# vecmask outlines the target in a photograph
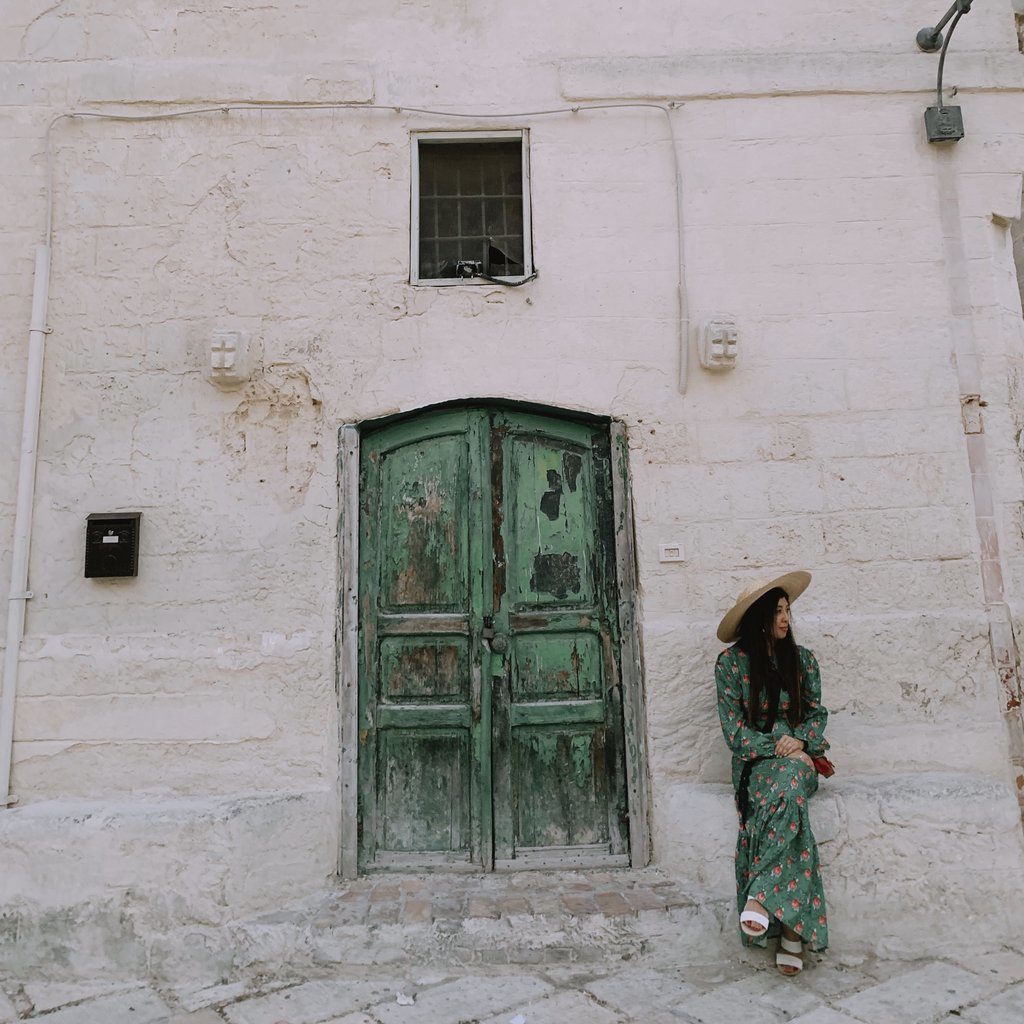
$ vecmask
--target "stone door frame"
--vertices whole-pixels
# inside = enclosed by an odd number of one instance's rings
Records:
[[[358,873],[358,671],[360,443],[360,424],[350,423],[340,427],[338,458],[338,599],[336,613],[336,690],[338,705],[339,754],[338,788],[339,818],[339,848],[338,871],[342,878],[355,878]],[[639,620],[635,537],[625,424],[614,420],[609,423],[612,463],[612,489],[620,642],[631,867],[645,867],[651,860],[650,802],[643,662]],[[564,416],[569,410],[545,409],[546,413]],[[426,412],[427,408],[409,411],[410,417]]]

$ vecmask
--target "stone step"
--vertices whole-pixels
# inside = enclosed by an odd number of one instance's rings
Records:
[[[736,940],[732,926],[733,901],[687,887],[654,870],[598,872],[531,872],[520,875],[467,876],[463,875],[371,876],[342,884],[293,909],[240,922],[231,928],[235,967],[258,971],[281,962],[360,965],[409,963],[455,965],[580,963],[628,959],[670,948],[676,957],[684,952],[696,962],[712,961]]]

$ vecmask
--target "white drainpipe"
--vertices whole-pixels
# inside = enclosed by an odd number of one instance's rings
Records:
[[[28,591],[28,567],[38,443],[43,371],[50,262],[48,244],[36,247],[36,256],[22,435],[10,584],[2,689],[0,700],[0,806],[9,806],[17,801],[10,791],[16,689],[27,602],[31,595]]]

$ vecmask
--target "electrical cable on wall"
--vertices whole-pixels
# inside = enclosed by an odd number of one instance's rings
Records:
[[[199,115],[248,111],[371,110],[449,118],[518,121],[528,118],[582,113],[595,110],[644,109],[659,110],[666,118],[674,178],[677,245],[677,345],[679,353],[678,388],[685,394],[689,363],[689,348],[682,209],[682,181],[672,113],[678,105],[646,102],[598,103],[531,111],[492,113],[459,112],[398,105],[350,103],[299,104],[243,102],[141,114],[121,114],[96,111],[75,111],[63,113],[50,120],[45,133],[45,224],[42,243],[36,249],[32,313],[17,496],[2,687],[0,691],[0,808],[18,802],[10,790],[15,702],[27,602],[32,595],[27,586],[41,402],[45,337],[50,331],[46,321],[53,228],[53,131],[62,121],[78,118],[124,122],[160,121]],[[516,288],[536,278],[536,272],[519,282],[501,281],[486,273],[486,267],[472,268],[469,276]]]
[[[248,102],[230,103],[143,114],[122,114],[97,111],[72,111],[58,115],[48,125],[45,136],[46,188],[46,213],[45,244],[49,248],[52,239],[53,217],[53,174],[51,138],[54,127],[62,120],[80,118],[126,122],[159,121],[208,114],[250,111],[368,110],[461,119],[518,121],[527,118],[584,113],[589,111],[649,109],[659,111],[665,116],[671,153],[675,193],[675,205],[677,277],[677,347],[679,352],[678,387],[680,393],[685,394],[688,381],[689,353],[688,295],[686,285],[682,203],[683,197],[680,163],[672,113],[681,105],[674,102],[665,104],[637,101],[627,102],[582,104],[537,110],[490,113],[442,110],[397,104],[331,103],[298,103]],[[481,269],[466,275],[507,287],[521,287],[537,277],[536,272],[520,281],[512,282],[495,278]]]

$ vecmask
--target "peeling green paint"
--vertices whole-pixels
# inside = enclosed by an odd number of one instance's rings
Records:
[[[574,780],[577,787],[583,788],[589,784],[593,771],[592,746],[590,736],[573,736],[571,754]]]
[[[618,684],[617,607],[608,428],[524,413],[467,407],[445,410],[381,427],[365,440],[361,467],[360,524],[360,863],[371,866],[380,850],[394,856],[440,855],[488,866],[493,858],[515,861],[518,850],[605,846],[610,857],[626,852],[625,747]]]
[[[543,733],[532,736],[531,746],[537,757],[539,762],[547,768],[554,764],[557,754],[558,742],[558,735],[550,733]]]

